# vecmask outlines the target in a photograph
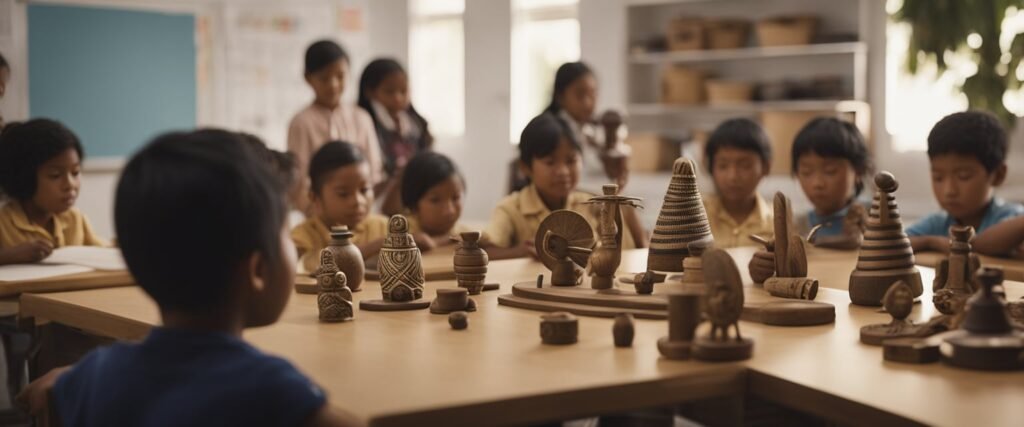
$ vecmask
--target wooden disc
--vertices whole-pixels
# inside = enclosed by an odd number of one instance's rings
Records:
[[[580,214],[570,210],[558,210],[550,214],[541,222],[535,235],[535,244],[538,256],[544,265],[549,269],[554,269],[556,264],[559,260],[542,248],[545,234],[550,231],[566,240],[570,246],[593,248],[595,243],[594,232],[587,220]],[[576,265],[585,266],[590,255],[571,252],[570,257]]]
[[[884,360],[892,362],[918,364],[924,364],[937,362],[940,358],[940,354],[939,350],[940,342],[932,339],[908,338],[897,338],[885,340],[883,344],[883,356]]]
[[[752,356],[753,342],[750,338],[744,338],[739,340],[732,338],[721,340],[712,340],[708,337],[699,337],[694,342],[692,350],[693,357],[700,360],[717,362],[746,360]]]
[[[871,345],[880,346],[885,342],[891,339],[900,338],[910,338],[918,336],[920,328],[916,326],[908,324],[901,329],[889,324],[873,324],[861,328],[860,333],[860,341],[865,344]]]
[[[963,368],[977,370],[1000,371],[1020,370],[1024,368],[1024,360],[1020,356],[1024,350],[1024,334],[1017,332],[1013,332],[1006,334],[995,335],[975,334],[968,333],[947,338],[944,343],[948,345],[940,348],[942,361],[951,365]]]
[[[404,302],[390,302],[380,299],[376,300],[362,300],[359,305],[360,310],[375,311],[396,311],[427,309],[431,305],[430,301],[422,299]]]
[[[671,341],[667,336],[660,338],[657,342],[657,347],[661,355],[667,359],[676,360],[682,360],[689,359],[691,354],[692,342],[688,341]]]
[[[798,300],[771,302],[755,307],[747,307],[744,314],[744,320],[756,321],[767,325],[782,326],[813,326],[834,323],[835,319],[835,308],[832,304],[820,302]],[[757,319],[748,319],[752,317]]]

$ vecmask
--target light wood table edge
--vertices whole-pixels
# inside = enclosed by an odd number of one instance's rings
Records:
[[[842,398],[824,391],[818,390],[748,368],[746,388],[747,392],[762,399],[820,417],[842,425],[901,426],[922,426],[927,425],[875,407]]]
[[[153,326],[143,322],[139,322],[96,310],[86,309],[62,302],[52,300],[44,302],[40,296],[28,293],[20,296],[20,318],[32,318],[37,325],[48,321],[70,326],[99,336],[127,340],[141,340],[148,334]],[[83,314],[78,311],[86,310]]]
[[[662,378],[656,380],[547,394],[540,400],[535,396],[479,403],[470,405],[390,415],[374,418],[369,421],[369,427],[402,427],[415,425],[478,426],[483,422],[493,426],[511,426],[587,417],[662,406],[668,406],[698,399],[731,396],[741,396],[746,390],[748,368],[740,364],[722,365],[721,371]],[[566,407],[586,407],[588,410],[564,411]],[[657,393],[650,393],[652,386],[661,388]]]
[[[30,292],[37,293],[59,292],[117,287],[134,285],[134,278],[128,271],[122,272],[92,272],[63,276],[56,278],[21,282],[16,285],[12,285],[8,282],[0,282],[0,298],[7,297],[16,297],[21,294]]]

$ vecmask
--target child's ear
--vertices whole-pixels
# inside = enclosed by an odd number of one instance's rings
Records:
[[[522,174],[532,179],[532,171],[530,165],[525,162],[521,160],[520,159],[517,163],[520,171]]]
[[[257,252],[252,253],[246,261],[245,273],[247,290],[253,292],[261,292],[265,289],[266,264],[263,256]]]
[[[998,186],[1002,185],[1006,178],[1008,169],[1006,164],[1003,163],[993,171],[991,179],[992,181],[992,186]]]
[[[761,177],[762,179],[768,176],[771,172],[771,164],[772,166],[771,160],[767,159],[764,159],[763,162],[762,176]]]

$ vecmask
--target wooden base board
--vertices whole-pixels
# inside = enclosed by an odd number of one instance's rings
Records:
[[[891,324],[874,324],[862,327],[860,331],[860,341],[865,344],[877,346],[881,346],[885,342],[892,339],[921,337],[921,326],[915,325],[907,325],[899,329],[895,329]]]
[[[514,307],[547,312],[564,311],[583,316],[613,317],[621,313],[628,313],[640,319],[668,319],[668,302],[667,293],[684,290],[685,284],[667,282],[659,287],[650,295],[640,295],[631,290],[616,288],[604,290],[597,290],[582,286],[570,287],[553,287],[547,282],[540,288],[536,287],[536,282],[521,282],[512,286],[512,294],[499,295],[499,304]],[[745,288],[745,304],[741,320],[780,326],[807,326],[833,323],[835,318],[835,308],[830,304],[818,302],[789,300],[769,296],[763,289]]]
[[[362,300],[359,305],[360,310],[375,311],[395,311],[414,310],[425,309],[429,307],[431,302],[424,299],[404,302],[392,302],[379,299],[377,300]]]

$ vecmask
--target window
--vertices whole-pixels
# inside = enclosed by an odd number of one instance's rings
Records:
[[[958,53],[946,53],[945,58],[949,69],[939,76],[936,66],[930,63],[921,63],[917,75],[909,74],[905,67],[908,44],[911,30],[909,24],[889,21],[887,29],[886,64],[886,128],[891,135],[892,149],[898,152],[927,150],[927,136],[934,124],[948,114],[965,110],[968,106],[967,98],[956,88],[968,77],[977,71],[977,66],[969,55]],[[1024,12],[1010,9],[1001,25],[1003,40],[999,41],[1006,51],[1015,34],[1024,30]],[[1003,102],[1010,111],[1018,115],[1024,114],[1024,91],[1006,92]],[[886,6],[889,13],[895,13],[902,4],[902,0],[888,0]],[[978,36],[978,42],[968,39],[968,43],[984,42]],[[1018,74],[1024,74],[1024,69],[1017,69]]]
[[[510,141],[517,143],[522,130],[529,121],[543,110],[550,101],[555,72],[562,63],[580,60],[580,33],[577,15],[577,0],[513,0],[513,19],[511,71],[511,98]]]
[[[439,138],[457,138],[462,136],[465,130],[464,61],[464,41],[463,22],[464,0],[412,0],[410,4],[409,58],[410,80],[413,103],[429,122],[432,134]]]

